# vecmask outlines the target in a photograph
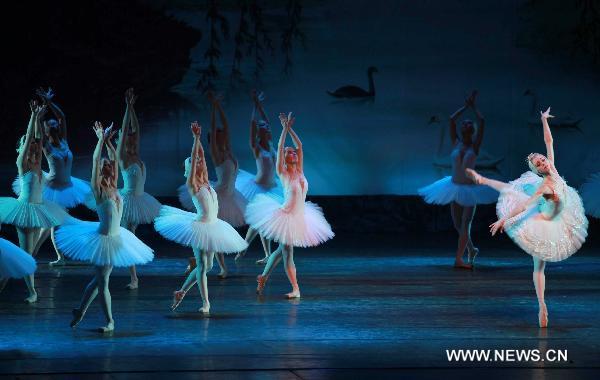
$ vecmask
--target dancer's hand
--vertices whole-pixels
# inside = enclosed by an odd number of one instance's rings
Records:
[[[103,137],[105,141],[107,141],[111,139],[114,135],[116,132],[116,130],[113,130],[113,128],[114,124],[112,122],[109,127],[104,130]]]
[[[554,116],[550,114],[551,109],[549,106],[548,108],[545,112],[541,112],[540,110],[541,118],[543,120],[547,120],[545,119],[553,118]]]
[[[104,138],[104,129],[102,123],[98,121],[96,121],[95,123],[94,121],[93,129],[98,139],[100,140]]]
[[[36,94],[40,97],[45,104],[47,104],[51,102],[55,94],[54,94],[53,90],[49,87],[47,91],[44,90],[42,86],[36,90]]]
[[[199,138],[201,134],[201,126],[197,121],[193,121],[195,122],[192,122],[190,128],[194,136]]]
[[[499,219],[499,220],[489,226],[490,227],[490,231],[493,237],[499,230],[502,233],[504,230],[504,224],[505,226],[506,219]]]
[[[137,97],[134,93],[134,92],[133,88],[130,88],[126,90],[125,95],[125,100],[127,105],[130,106],[134,105],[137,99]]]

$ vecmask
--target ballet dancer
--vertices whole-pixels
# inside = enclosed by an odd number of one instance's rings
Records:
[[[151,224],[159,214],[161,205],[156,199],[144,191],[147,169],[139,154],[140,146],[140,127],[134,106],[137,96],[135,96],[132,87],[126,91],[125,98],[126,107],[118,140],[117,149],[119,156],[119,165],[124,185],[120,191],[123,201],[123,214],[120,225],[135,234],[138,224]],[[130,270],[130,283],[125,286],[128,290],[138,289],[139,283],[135,265],[131,265]]]
[[[591,216],[596,218],[600,218],[600,172],[591,175],[581,187],[580,192],[582,198],[584,203],[586,213]]]
[[[238,162],[231,147],[229,127],[226,116],[218,98],[213,93],[209,91],[207,96],[212,105],[211,116],[211,131],[209,135],[209,152],[214,165],[217,176],[217,181],[211,184],[217,194],[219,206],[218,213],[218,218],[227,222],[233,227],[240,227],[246,224],[244,218],[244,214],[247,202],[243,195],[235,188],[235,183],[238,171]],[[226,278],[228,272],[223,253],[217,252],[215,256],[221,270],[217,277]],[[186,188],[183,194],[180,191],[179,198],[186,198],[184,204],[192,204],[190,192]],[[191,258],[188,271],[192,270],[196,267],[195,258]],[[218,110],[222,128],[217,128],[216,113]]]
[[[552,117],[549,107],[545,112],[541,112],[544,138],[547,152],[545,156],[539,153],[532,153],[526,158],[530,170],[516,180],[506,183],[484,177],[471,169],[467,169],[467,174],[475,183],[490,186],[501,193],[496,207],[499,220],[490,225],[491,235],[505,231],[511,239],[533,258],[533,279],[539,307],[538,319],[540,327],[545,328],[548,324],[548,313],[544,298],[545,286],[545,271],[546,262],[555,262],[564,260],[576,252],[586,239],[588,223],[581,199],[575,190],[568,186],[555,167],[553,140],[547,119]]]
[[[56,203],[43,199],[42,194],[44,183],[44,178],[41,168],[42,155],[41,130],[41,120],[44,116],[47,109],[47,105],[40,105],[34,100],[30,101],[31,114],[26,134],[21,138],[18,150],[18,155],[16,163],[19,175],[20,191],[18,199],[8,197],[0,198],[0,223],[13,224],[17,230],[20,248],[34,257],[37,253],[43,241],[41,237],[46,236],[46,230],[61,224],[67,216],[66,212]],[[29,294],[24,302],[33,303],[37,301],[37,293],[35,289],[34,273],[30,273],[24,278]]]
[[[465,170],[474,167],[483,140],[485,123],[482,115],[477,108],[475,102],[478,91],[474,91],[465,101],[465,104],[450,117],[450,134],[454,148],[451,154],[452,160],[452,174],[418,190],[420,194],[428,204],[450,204],[453,224],[459,235],[454,265],[455,268],[468,269],[472,268],[479,249],[474,246],[471,237],[471,226],[475,213],[477,204],[488,204],[496,202],[499,193],[490,188],[474,184],[466,175]],[[463,119],[459,138],[456,124],[457,120],[468,107],[472,109],[476,115],[478,127],[477,132],[473,120]],[[466,264],[463,259],[466,249],[468,253]]]
[[[3,290],[9,278],[21,278],[33,274],[36,270],[36,263],[32,256],[9,241],[2,238],[0,238],[0,293]]]
[[[106,325],[98,329],[102,333],[114,331],[115,323],[112,315],[111,298],[109,287],[109,278],[113,267],[129,267],[133,265],[145,264],[153,259],[153,250],[143,243],[130,231],[120,226],[124,206],[122,198],[117,190],[119,153],[115,149],[110,140],[114,134],[112,125],[105,130],[100,122],[95,122],[93,129],[98,139],[93,155],[91,182],[99,222],[82,221],[72,218],[69,222],[62,225],[56,232],[56,243],[58,247],[68,258],[91,263],[95,269],[95,275],[86,287],[79,307],[72,310],[73,318],[69,326],[74,327],[80,323],[93,300],[100,295],[102,309],[106,319]],[[103,146],[107,149],[108,159],[102,157]]]
[[[308,186],[303,170],[303,149],[301,141],[292,127],[295,120],[290,113],[287,117],[280,113],[280,121],[283,128],[278,145],[277,164],[276,169],[284,189],[283,204],[277,199],[265,194],[259,194],[248,205],[246,211],[246,221],[264,237],[279,243],[278,247],[269,258],[262,274],[257,277],[257,293],[261,294],[272,271],[283,258],[287,276],[292,286],[292,291],[285,296],[290,299],[300,297],[300,291],[297,280],[293,254],[293,247],[310,247],[318,245],[332,238],[334,234],[329,224],[325,219],[319,206],[311,202],[305,202]],[[285,146],[285,141],[288,134],[292,137],[295,148]]]
[[[239,252],[247,247],[247,243],[232,226],[217,217],[219,206],[217,194],[208,181],[208,176],[203,147],[200,140],[201,132],[201,127],[197,122],[193,122],[190,127],[194,138],[193,146],[190,158],[186,159],[185,168],[186,183],[196,209],[196,213],[189,212],[168,206],[162,206],[160,214],[155,220],[155,228],[162,236],[185,246],[192,247],[198,266],[191,271],[180,290],[174,292],[173,310],[180,304],[188,290],[197,282],[199,287],[202,299],[202,306],[199,311],[204,314],[209,314],[210,308],[207,285],[207,272],[211,270],[215,252],[230,253]]]
[[[71,176],[73,160],[73,155],[69,147],[67,139],[67,126],[65,114],[53,100],[55,95],[51,87],[46,90],[39,88],[36,92],[46,107],[53,112],[54,118],[49,118],[43,122],[43,131],[42,148],[49,169],[49,173],[43,173],[45,185],[42,192],[43,199],[56,203],[66,209],[72,208],[84,203],[87,197],[91,196],[91,189],[90,184],[83,180]],[[50,266],[61,266],[66,264],[64,257],[56,248],[54,232],[54,227],[44,231],[44,235],[40,239],[40,246],[50,236],[57,256],[57,260],[49,263]],[[20,182],[17,178],[13,183],[13,189],[16,194],[20,195]]]
[[[236,182],[236,187],[250,203],[257,194],[267,194],[274,195],[279,198],[283,197],[283,189],[280,184],[275,178],[275,168],[277,155],[272,144],[272,137],[269,120],[266,114],[262,103],[264,100],[264,94],[252,91],[253,109],[250,126],[250,147],[255,159],[257,171],[255,176],[243,170],[239,170],[238,176]],[[257,264],[265,264],[271,253],[271,241],[260,235],[265,257],[256,261]],[[247,232],[245,239],[249,244],[259,235],[258,231],[250,226]],[[245,255],[246,250],[236,255],[235,260],[238,260]]]

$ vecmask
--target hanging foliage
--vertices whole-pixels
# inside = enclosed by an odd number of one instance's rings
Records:
[[[577,5],[580,11],[579,20],[574,29],[574,52],[581,51],[590,55],[596,64],[600,63],[600,14],[598,8],[598,2],[593,0],[578,0]]]
[[[300,24],[302,16],[302,5],[300,0],[288,0],[286,8],[288,20],[288,25],[281,34],[282,39],[281,48],[284,55],[284,65],[283,69],[284,73],[289,75],[291,72],[293,64],[292,58],[293,46],[293,41],[296,39],[300,41],[304,49],[306,49],[306,35],[300,28]]]
[[[204,57],[208,62],[207,66],[198,72],[201,74],[200,79],[197,85],[203,92],[215,90],[214,80],[219,77],[219,73],[217,63],[221,56],[221,40],[219,32],[225,40],[229,38],[229,25],[227,19],[220,13],[217,0],[208,0],[206,19],[209,25],[209,46],[205,52]]]

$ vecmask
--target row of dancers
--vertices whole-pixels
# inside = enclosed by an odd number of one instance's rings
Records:
[[[293,255],[295,247],[312,247],[333,238],[334,234],[318,205],[305,200],[309,185],[304,175],[302,143],[294,127],[295,119],[289,114],[279,116],[282,127],[276,154],[272,149],[270,127],[263,108],[261,95],[253,93],[255,108],[252,119],[252,146],[257,160],[258,172],[256,176],[245,175],[246,184],[239,187],[246,192],[247,199],[235,187],[238,164],[230,148],[227,123],[218,97],[208,95],[212,104],[211,133],[211,155],[216,163],[218,182],[210,183],[201,139],[202,127],[196,122],[191,123],[193,146],[190,156],[184,163],[187,195],[180,193],[185,202],[192,202],[195,213],[160,204],[144,191],[146,168],[139,156],[139,126],[134,108],[136,97],[131,89],[126,92],[126,109],[115,148],[113,138],[117,131],[112,124],[106,128],[98,121],[93,128],[97,141],[92,160],[92,176],[89,184],[70,176],[72,156],[66,141],[66,125],[64,115],[53,101],[53,91],[38,90],[41,102],[30,102],[31,115],[26,134],[19,144],[17,164],[19,175],[16,190],[18,198],[0,198],[0,222],[16,226],[20,248],[5,240],[0,247],[0,274],[3,278],[24,277],[29,291],[26,303],[38,301],[34,281],[35,263],[33,258],[46,238],[52,236],[55,249],[61,256],[55,265],[67,258],[88,262],[94,266],[96,273],[85,289],[79,306],[73,310],[72,327],[76,326],[82,319],[93,300],[98,296],[107,322],[99,331],[114,331],[109,280],[113,267],[130,267],[132,275],[131,289],[138,285],[134,267],[153,261],[153,250],[135,236],[136,227],[140,224],[153,222],[156,230],[168,239],[193,249],[195,262],[180,290],[174,292],[173,310],[179,305],[188,290],[197,282],[202,298],[201,313],[208,314],[210,310],[206,273],[211,270],[215,254],[239,253],[241,258],[254,236],[261,235],[268,257],[263,273],[257,277],[257,292],[261,294],[274,268],[283,260],[292,289],[286,298],[299,298],[300,294]],[[98,222],[82,221],[69,215],[65,209],[82,203],[97,211]],[[247,239],[242,238],[230,223],[220,217],[228,219],[236,225],[249,224]],[[41,171],[42,151],[46,157],[50,171],[45,173]],[[59,119],[43,120],[49,108]],[[224,125],[218,130],[215,120],[217,110]],[[271,240],[280,245],[274,252],[267,251]],[[117,189],[119,171],[123,176],[124,188]],[[293,147],[285,145],[288,135],[293,140]],[[264,119],[256,121],[256,110]],[[277,173],[280,186],[274,178]]]
[[[126,109],[116,146],[111,142],[117,129],[96,123],[94,129],[98,141],[94,153],[91,183],[70,177],[72,155],[67,145],[65,116],[53,100],[53,91],[37,90],[41,103],[31,102],[31,116],[27,131],[19,146],[17,164],[19,175],[14,187],[20,198],[0,198],[0,222],[16,225],[21,249],[4,240],[0,249],[0,277],[24,276],[29,292],[26,302],[37,301],[34,283],[35,262],[32,258],[47,237],[51,237],[59,258],[53,265],[64,264],[63,252],[69,258],[91,262],[96,267],[96,274],[85,290],[80,306],[73,311],[73,326],[80,322],[93,298],[100,294],[107,322],[102,331],[111,331],[114,327],[110,306],[109,277],[113,266],[130,267],[131,275],[130,289],[138,288],[139,282],[134,266],[153,260],[153,251],[135,236],[137,225],[152,223],[161,236],[192,249],[194,253],[183,285],[173,295],[173,309],[179,305],[188,291],[197,283],[202,296],[202,313],[209,313],[210,307],[206,278],[215,256],[221,268],[220,276],[226,276],[224,254],[237,253],[236,259],[243,257],[248,245],[256,236],[260,236],[265,254],[263,273],[257,277],[257,292],[261,293],[273,269],[282,259],[292,288],[287,298],[300,297],[292,248],[315,246],[334,236],[318,205],[305,201],[308,185],[303,173],[303,149],[291,115],[279,115],[282,130],[276,151],[272,147],[270,123],[263,106],[264,96],[253,91],[250,145],[257,164],[257,175],[240,170],[230,143],[229,126],[219,98],[212,94],[207,97],[211,104],[210,155],[216,168],[217,182],[209,182],[199,123],[192,123],[193,148],[190,157],[184,162],[186,182],[178,191],[180,202],[188,211],[161,204],[144,190],[146,168],[139,154],[140,128],[134,108],[136,97],[131,89],[126,92]],[[476,205],[497,202],[498,221],[490,226],[491,234],[504,230],[534,261],[533,279],[539,306],[539,325],[544,328],[549,323],[545,297],[545,263],[567,259],[580,248],[587,235],[587,221],[580,196],[559,175],[554,164],[553,141],[548,121],[552,116],[549,109],[540,114],[547,154],[532,153],[527,158],[529,170],[514,182],[506,183],[484,177],[473,170],[483,138],[485,120],[476,106],[477,93],[473,92],[450,118],[450,134],[454,145],[451,175],[419,190],[426,202],[436,204],[450,204],[454,225],[459,235],[455,267],[470,270],[479,251],[471,241],[470,230]],[[583,196],[597,202],[587,209],[594,216],[600,217],[597,193],[600,188],[600,173],[582,187]],[[66,210],[82,203],[97,211],[99,222],[84,222],[69,216]],[[470,108],[476,114],[476,123],[466,118],[457,132],[458,119]],[[41,172],[41,152],[47,157],[49,173]],[[249,228],[244,239],[233,229],[247,224]],[[119,169],[125,186],[117,191]],[[284,146],[289,134],[295,147]],[[271,254],[271,241],[279,243],[278,248]],[[49,108],[56,118],[44,119]],[[107,158],[102,158],[102,150],[107,149]]]

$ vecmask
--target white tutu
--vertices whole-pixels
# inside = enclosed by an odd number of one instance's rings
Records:
[[[0,198],[0,223],[11,224],[23,228],[50,228],[61,224],[68,215],[61,206],[55,203],[45,200],[41,203],[32,203],[8,197]]]
[[[498,196],[498,192],[487,186],[471,184],[458,184],[453,182],[451,176],[447,176],[429,185],[418,190],[418,194],[423,197],[426,202],[430,204],[434,204],[443,205],[455,202],[463,206],[474,206],[478,204],[490,204],[496,202]]]
[[[318,245],[332,238],[334,234],[329,224],[326,220],[320,207],[312,202],[304,202],[304,209],[293,212],[287,212],[281,208],[283,200],[280,198],[263,194],[259,194],[248,205],[246,211],[246,220],[251,227],[259,231],[262,236],[280,243],[286,245],[301,247],[309,247]]]
[[[80,261],[87,261],[94,265],[101,266],[111,265],[115,267],[126,267],[148,263],[154,259],[153,250],[140,240],[132,233],[123,227],[119,227],[119,233],[112,235],[103,235],[98,232],[99,222],[82,221],[71,217],[68,222],[56,230],[55,237],[58,248],[69,258]]]
[[[123,202],[123,213],[121,221],[121,226],[126,226],[129,224],[147,224],[152,223],[159,214],[161,206],[160,202],[150,195],[144,192],[142,195],[135,195],[132,193],[125,193],[124,191],[120,191]]]
[[[89,182],[79,179],[75,177],[71,177],[71,184],[64,187],[55,187],[48,183],[46,179],[48,173],[44,172],[44,186],[42,192],[43,199],[56,203],[64,208],[72,208],[85,202],[87,198],[92,192]],[[19,177],[17,177],[13,182],[12,187],[14,192],[17,196],[20,195],[21,189]]]
[[[165,238],[186,246],[197,248],[208,252],[231,253],[243,251],[248,245],[232,226],[223,220],[217,219],[213,222],[200,222],[198,214],[189,212],[168,206],[162,206],[160,214],[155,220],[154,224],[157,231]]]
[[[540,211],[540,206],[545,200],[507,221],[504,228],[508,236],[527,253],[542,260],[552,262],[564,260],[576,252],[586,239],[588,222],[585,216],[582,202],[577,192],[572,188],[564,184],[565,188],[564,196],[560,199],[563,203],[562,209],[555,217],[550,220],[543,218]],[[522,206],[535,192],[542,182],[542,178],[531,172],[526,172],[519,178],[510,182],[508,187],[500,193],[496,209],[499,218],[503,218],[510,214],[514,208]]]
[[[21,278],[27,275],[34,273],[36,269],[36,263],[32,256],[27,253],[23,250],[9,241],[0,238],[0,278]]]
[[[592,175],[582,186],[580,190],[580,193],[584,203],[586,213],[596,218],[600,218],[600,172],[599,172]]]
[[[226,191],[223,189],[214,189],[218,197],[219,207],[218,214],[218,218],[225,221],[234,227],[239,227],[246,224],[244,216],[246,207],[248,202],[241,192],[235,190],[232,192]],[[184,208],[190,211],[195,211],[195,207],[186,185],[184,184],[178,188],[178,197],[181,204]],[[214,186],[213,181],[210,185]]]
[[[271,194],[275,195],[279,197],[283,197],[283,189],[281,184],[279,180],[275,179],[275,185],[269,188],[256,183],[255,180],[255,175],[240,169],[238,172],[237,177],[235,183],[235,187],[244,197],[247,201],[252,201],[255,196],[259,194]]]

